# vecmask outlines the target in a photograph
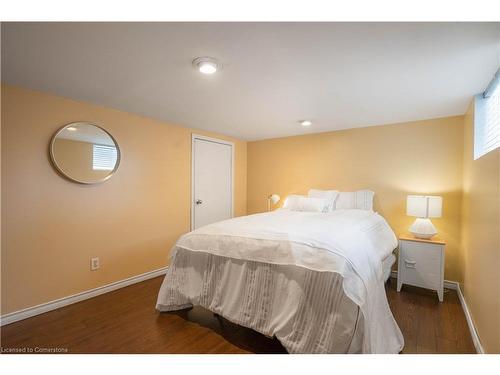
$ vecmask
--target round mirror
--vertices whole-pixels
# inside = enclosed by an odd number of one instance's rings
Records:
[[[111,177],[117,169],[120,161],[120,151],[118,145],[112,136],[108,132],[96,125],[85,122],[76,122],[67,125],[58,130],[51,140],[50,151],[51,160],[58,171],[63,175],[73,181],[85,184],[91,184],[101,182]]]

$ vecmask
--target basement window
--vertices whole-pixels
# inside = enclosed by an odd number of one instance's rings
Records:
[[[493,80],[490,84],[485,92],[475,96],[474,117],[474,160],[477,159],[500,146],[500,69]]]
[[[116,164],[117,160],[117,151],[116,147],[112,146],[93,144],[93,170],[113,170]]]

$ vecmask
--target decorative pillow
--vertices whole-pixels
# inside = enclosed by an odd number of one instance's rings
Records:
[[[319,198],[326,199],[328,203],[327,206],[327,212],[332,212],[335,208],[335,202],[338,196],[339,192],[335,190],[326,190],[310,189],[308,193],[308,197],[315,198]]]
[[[299,195],[291,195],[286,198],[283,207],[295,211],[318,212],[326,212],[328,208],[328,202],[326,199],[318,198],[312,198]]]
[[[339,192],[338,196],[335,202],[335,209],[361,209],[366,210],[373,211],[373,204],[374,192],[369,190],[359,190],[354,192]]]

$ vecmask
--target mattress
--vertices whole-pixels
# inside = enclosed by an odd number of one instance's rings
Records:
[[[384,219],[376,213],[362,210],[337,210],[331,213],[292,212],[288,210],[279,210],[272,213],[247,216],[216,223],[186,234],[179,239],[172,252],[172,260],[158,297],[157,310],[169,311],[195,305],[202,306],[242,325],[279,339],[290,353],[331,353],[335,352],[396,353],[403,348],[403,337],[390,311],[385,293],[384,284],[394,260],[392,253],[397,244],[394,234]]]

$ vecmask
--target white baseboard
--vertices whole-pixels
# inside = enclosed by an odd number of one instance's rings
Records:
[[[106,293],[165,274],[168,267],[164,267],[159,269],[151,271],[99,287],[42,304],[3,315],[0,318],[0,326],[2,326],[47,312],[97,296]]]
[[[483,354],[485,353],[480,341],[477,331],[474,324],[464,296],[461,290],[459,282],[454,281],[444,280],[444,287],[448,289],[456,290],[467,322],[476,351],[479,354]],[[397,278],[397,271],[391,271],[391,277]]]
[[[464,312],[474,345],[478,354],[485,354],[485,352],[480,341],[479,336],[476,329],[470,312],[464,296],[461,290],[460,285],[458,285],[457,293],[462,306]]]

